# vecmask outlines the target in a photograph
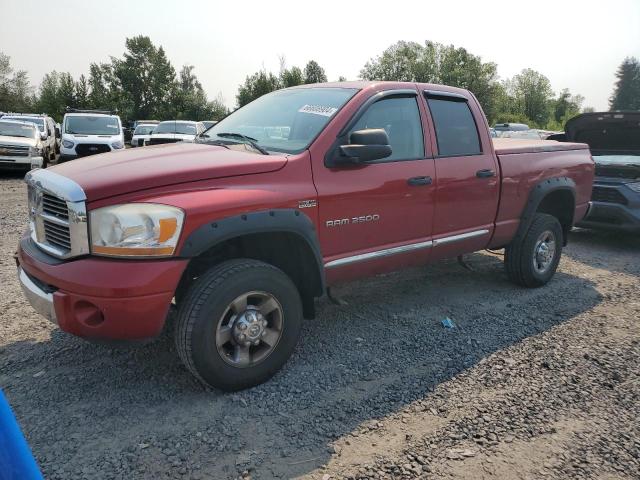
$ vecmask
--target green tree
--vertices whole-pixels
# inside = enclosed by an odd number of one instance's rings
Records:
[[[582,104],[584,101],[584,97],[580,95],[571,95],[569,89],[565,88],[560,93],[553,103],[553,119],[563,128],[566,121],[580,113]]]
[[[113,108],[112,105],[116,100],[117,93],[113,87],[114,81],[112,69],[110,64],[101,64],[91,63],[88,83],[89,88],[88,99],[88,107],[96,109],[108,109]]]
[[[82,73],[79,78],[75,83],[75,104],[77,108],[88,108],[88,103],[89,89],[86,77]]]
[[[280,74],[280,83],[282,88],[286,88],[295,86],[300,85],[305,83],[305,81],[302,70],[298,67],[295,66],[290,69],[283,69]]]
[[[0,111],[6,111],[23,112],[33,110],[35,106],[35,97],[33,93],[34,89],[30,83],[27,72],[22,70],[14,71],[11,66],[10,57],[0,52]]]
[[[40,85],[37,110],[41,112],[45,112],[52,116],[57,121],[61,120],[60,114],[64,108],[59,99],[59,87],[60,81],[58,72],[55,70],[45,75]]]
[[[473,55],[463,48],[457,48],[452,45],[446,46],[435,42],[427,41],[424,45],[414,42],[400,41],[386,49],[381,55],[368,61],[360,72],[361,78],[368,80],[378,80],[439,83],[469,89],[475,94],[490,119],[495,116],[497,109],[495,99],[498,93],[499,87],[496,64],[482,62],[481,57]]]
[[[169,115],[173,111],[171,101],[175,94],[176,82],[175,70],[167,58],[162,47],[155,47],[148,36],[137,36],[125,40],[126,49],[123,60],[112,58],[113,79],[110,87],[112,91],[119,88],[121,94],[116,97],[119,108],[126,118],[135,119],[162,117]]]
[[[531,120],[532,126],[545,126],[551,117],[551,103],[553,96],[553,92],[548,78],[538,72],[531,69],[525,69],[519,74],[514,76],[512,83],[512,92],[518,109],[518,113],[524,114],[527,118]]]
[[[323,68],[315,61],[311,59],[307,64],[304,69],[304,84],[318,83],[322,83],[327,82],[327,77]]]
[[[64,106],[77,107],[76,102],[76,96],[75,83],[73,78],[70,73],[66,72],[60,74],[59,81],[59,86],[58,95],[60,103]]]
[[[614,91],[609,101],[610,105],[610,110],[614,111],[627,110],[640,110],[640,62],[634,57],[627,57],[620,65],[616,73],[617,80],[615,84]]]
[[[265,94],[272,92],[280,88],[280,83],[278,78],[271,73],[263,69],[250,76],[247,76],[244,83],[239,88],[236,98],[238,107],[241,107]]]

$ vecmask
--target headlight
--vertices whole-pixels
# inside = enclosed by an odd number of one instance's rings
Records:
[[[164,257],[173,255],[182,229],[184,213],[181,209],[165,205],[146,203],[134,203],[100,208],[90,212],[91,252],[98,255],[134,257],[160,256]]]
[[[111,145],[113,149],[122,149],[124,146],[122,142],[120,141],[115,141],[117,142],[113,142]]]
[[[68,140],[63,140],[62,143],[63,147],[69,149],[73,148],[74,147],[74,143]]]
[[[42,156],[43,152],[43,150],[42,148],[34,147],[30,147],[29,150],[29,156],[31,157],[35,157]]]
[[[640,193],[640,182],[635,182],[633,183],[627,183],[626,186],[631,189],[635,192]]]

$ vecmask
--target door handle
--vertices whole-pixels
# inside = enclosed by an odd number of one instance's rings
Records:
[[[487,178],[494,177],[496,174],[494,170],[488,169],[482,169],[476,172],[476,177],[481,178]]]
[[[418,177],[413,177],[408,179],[407,182],[409,186],[424,186],[431,185],[432,183],[432,177],[428,176],[416,176]]]

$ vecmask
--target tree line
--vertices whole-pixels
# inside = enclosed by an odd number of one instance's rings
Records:
[[[221,97],[209,100],[191,65],[184,65],[177,73],[161,46],[155,46],[148,36],[136,36],[125,40],[125,52],[122,57],[111,57],[108,63],[90,63],[88,75],[74,79],[70,73],[53,71],[45,75],[38,89],[33,88],[25,71],[12,71],[9,57],[0,52],[0,111],[26,111],[47,112],[60,122],[66,107],[117,110],[123,119],[168,119],[217,120],[229,113]],[[522,122],[534,127],[561,130],[568,119],[583,111],[593,110],[583,106],[584,98],[566,88],[556,94],[552,89],[549,79],[541,73],[531,69],[525,69],[511,79],[499,79],[496,63],[487,62],[463,48],[429,41],[423,43],[399,41],[368,61],[360,71],[360,79],[439,83],[468,89],[476,95],[490,122]],[[240,107],[265,94],[278,89],[309,83],[323,83],[328,81],[325,71],[315,60],[311,60],[302,68],[295,66],[287,67],[285,59],[280,57],[280,71],[276,74],[262,69],[247,77],[239,87],[236,96],[236,106]],[[610,110],[640,110],[640,62],[631,56],[623,61],[616,73],[617,80],[610,101]]]

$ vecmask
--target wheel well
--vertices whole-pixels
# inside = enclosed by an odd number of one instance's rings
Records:
[[[298,289],[302,300],[305,318],[313,318],[315,314],[314,303],[314,298],[323,295],[323,285],[321,273],[315,255],[305,239],[297,234],[289,232],[263,232],[252,234],[246,234],[220,242],[197,256],[192,258],[179,283],[176,292],[176,300],[178,304],[193,281],[213,266],[227,260],[235,258],[248,258],[262,261],[277,267],[289,276]]]
[[[575,201],[573,193],[571,191],[563,189],[564,190],[556,190],[546,195],[537,207],[537,212],[544,213],[552,215],[558,219],[562,227],[563,233],[563,242],[566,247],[569,232],[573,225],[575,206]]]

